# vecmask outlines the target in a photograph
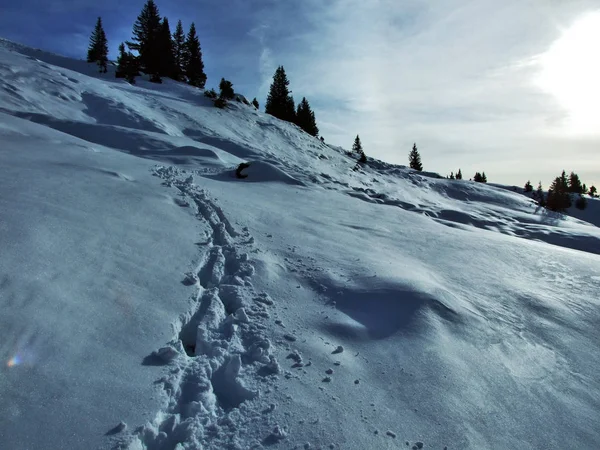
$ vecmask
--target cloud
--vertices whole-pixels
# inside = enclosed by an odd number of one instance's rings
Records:
[[[427,1],[376,0],[369,2],[354,0],[306,0],[302,21],[308,25],[283,39],[270,49],[270,58],[279,61],[284,60],[293,90],[307,96],[315,109],[321,130],[328,141],[350,146],[354,136],[359,132],[367,150],[371,155],[404,164],[413,141],[418,141],[427,167],[445,173],[460,166],[469,170],[494,168],[492,179],[517,182],[513,167],[505,161],[517,162],[530,153],[533,165],[527,169],[535,173],[540,159],[558,159],[552,174],[562,168],[562,145],[547,146],[546,139],[566,114],[555,99],[535,86],[534,79],[539,70],[539,57],[560,34],[560,30],[589,8],[590,2],[551,2],[433,0]]]

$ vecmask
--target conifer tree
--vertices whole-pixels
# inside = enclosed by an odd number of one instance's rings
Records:
[[[98,17],[95,28],[91,36],[87,56],[87,62],[97,62],[100,72],[105,73],[107,72],[108,53],[108,44],[105,32],[104,33],[101,17]]]
[[[204,72],[204,62],[203,64],[200,42],[196,32],[196,28],[194,23],[192,23],[185,42],[184,71],[188,84],[203,89],[208,78]]]
[[[597,190],[595,186],[593,184],[589,189],[589,193],[588,191],[589,196],[593,198],[597,196]]]
[[[530,181],[531,180],[528,180],[525,185],[524,188],[524,192],[528,193],[533,191],[533,187]]]
[[[283,66],[279,66],[275,72],[266,103],[265,108],[266,113],[285,121],[294,122],[296,113],[293,98],[288,88],[289,82]]]
[[[175,73],[173,74],[173,78],[180,81],[182,80],[184,71],[184,66],[185,44],[186,39],[181,20],[179,20],[176,27],[175,31],[172,36],[173,58],[174,67]]]
[[[357,154],[359,158],[359,162],[364,164],[367,160],[366,155],[364,152],[361,141],[360,140],[359,135],[357,135],[353,144],[352,151],[352,152]]]
[[[543,189],[541,181],[538,184],[537,190],[536,191],[533,195],[534,199],[537,201],[540,206],[544,207],[546,203],[545,200]]]
[[[257,99],[255,97],[252,102],[252,104],[258,111],[259,107],[259,103]]]
[[[160,35],[161,37],[161,20],[157,6],[153,0],[147,0],[133,27],[133,34],[132,41],[126,43],[130,49],[138,52],[138,65],[140,70],[151,76],[151,81],[156,82],[160,82],[161,63]]]
[[[567,178],[564,169],[560,177],[556,177],[549,189],[546,201],[547,208],[554,211],[563,211],[571,206],[572,202],[569,192],[569,187]]]
[[[454,180],[455,178],[455,176],[453,172],[451,170],[451,173],[449,177],[449,179],[450,179]]]
[[[125,44],[121,43],[119,46],[119,54],[117,60],[117,67],[115,72],[116,78],[125,78],[125,74],[127,61],[127,54],[125,48]]]
[[[572,193],[575,193],[580,194],[584,192],[581,182],[578,175],[573,172],[571,172],[568,181],[568,191]]]
[[[125,78],[127,82],[131,84],[135,84],[135,77],[138,73],[137,69],[137,65],[135,57],[130,52],[126,52],[124,43],[121,43],[119,47],[119,54],[117,62],[116,78]]]
[[[418,171],[422,171],[423,167],[421,162],[421,158],[417,148],[416,143],[414,143],[413,147],[409,155],[409,162],[410,168]]]
[[[355,153],[359,154],[363,152],[363,150],[359,135],[357,135],[353,144],[352,151],[354,153]]]
[[[233,99],[235,95],[233,87],[233,84],[229,81],[222,78],[220,84],[219,83],[220,94],[220,98],[227,100],[229,99]]]
[[[486,172],[482,172],[481,177],[481,182],[486,183],[487,183],[487,177],[485,173]]]
[[[463,177],[462,174],[460,167],[456,175],[456,179],[458,180],[462,180]]]
[[[175,64],[173,44],[168,18],[164,17],[161,23],[158,46],[159,45],[158,53],[160,60],[160,75],[176,79],[177,75],[177,72]]]
[[[318,136],[319,130],[316,124],[314,113],[311,109],[309,104],[305,97],[304,97],[298,105],[296,116],[296,124],[302,129],[309,134],[313,136]]]

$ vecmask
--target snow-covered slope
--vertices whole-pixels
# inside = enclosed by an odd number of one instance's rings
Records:
[[[444,179],[376,161],[354,171],[355,162],[343,149],[327,146],[296,128],[234,101],[226,110],[215,109],[201,91],[176,83],[129,85],[86,64],[0,40],[0,359],[0,403],[0,449],[79,449],[88,448],[167,449],[324,448],[359,449],[426,448],[441,449],[595,449],[600,442],[599,335],[600,237],[596,199],[580,219],[547,213],[523,195],[493,186]],[[243,180],[234,176],[240,162],[250,162]]]

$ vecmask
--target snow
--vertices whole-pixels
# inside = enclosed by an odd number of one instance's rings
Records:
[[[586,211],[569,210],[569,215],[549,213],[512,188],[446,179],[373,160],[359,169],[345,150],[327,144],[236,100],[223,110],[214,108],[202,91],[167,80],[160,86],[141,80],[134,86],[96,72],[95,66],[0,40],[0,402],[0,449],[105,448],[164,450],[275,448],[416,449],[596,448],[599,442],[600,394],[596,372],[599,363],[600,201],[590,199]],[[235,177],[239,164],[248,163],[242,178]]]

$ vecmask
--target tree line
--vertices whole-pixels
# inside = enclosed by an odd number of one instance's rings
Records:
[[[587,207],[587,199],[583,196],[587,195],[592,198],[598,197],[598,192],[596,187],[592,185],[588,189],[585,183],[582,182],[578,174],[572,171],[568,177],[564,169],[559,177],[558,175],[552,182],[546,195],[544,192],[541,180],[539,183],[535,192],[529,179],[524,186],[524,192],[530,194],[535,201],[541,206],[552,211],[562,212],[574,205],[577,208],[582,210]]]
[[[200,43],[194,22],[191,24],[187,36],[184,32],[181,20],[179,20],[172,34],[168,18],[160,16],[159,10],[154,0],[147,0],[133,27],[131,41],[122,42],[119,46],[119,54],[117,61],[116,77],[125,79],[130,83],[135,83],[135,78],[142,72],[150,76],[150,82],[161,83],[164,76],[177,81],[181,81],[200,88],[204,88],[207,78],[204,68]],[[91,37],[86,61],[97,63],[100,72],[106,73],[108,60],[108,42],[103,26],[101,17],[99,17]]]

